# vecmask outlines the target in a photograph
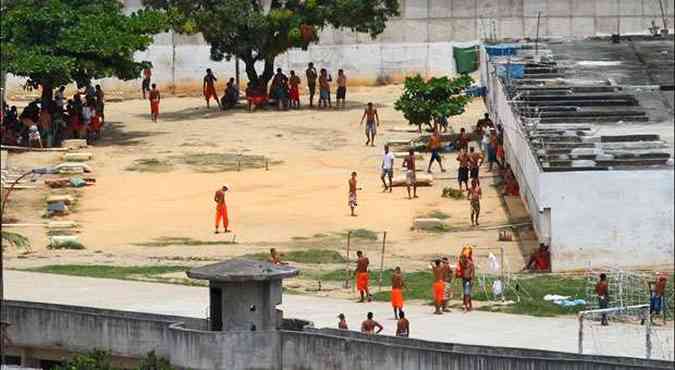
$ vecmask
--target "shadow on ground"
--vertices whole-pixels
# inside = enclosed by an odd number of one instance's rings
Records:
[[[144,143],[143,138],[158,135],[163,135],[163,132],[149,131],[125,131],[124,129],[125,125],[121,122],[108,122],[102,134],[101,139],[96,142],[95,146],[130,146],[139,145]]]

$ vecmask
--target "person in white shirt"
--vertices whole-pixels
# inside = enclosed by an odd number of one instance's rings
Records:
[[[385,144],[384,149],[384,155],[381,168],[382,168],[381,180],[384,186],[384,191],[392,192],[392,184],[394,163],[395,155],[389,151],[389,146]],[[389,181],[389,185],[388,186],[385,180],[385,177],[388,177]]]

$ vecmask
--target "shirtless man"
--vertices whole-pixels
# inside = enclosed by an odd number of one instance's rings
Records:
[[[394,314],[395,319],[398,319],[400,312],[402,315],[403,303],[404,305],[403,293],[403,289],[405,286],[403,276],[401,272],[401,268],[397,266],[395,269],[391,279],[391,303],[393,308]]]
[[[288,263],[283,262],[281,258],[282,256],[283,258],[283,254],[278,252],[275,248],[271,248],[270,251],[270,257],[268,257],[268,262],[269,262],[276,265],[285,265]]]
[[[161,98],[159,90],[157,88],[156,84],[152,84],[152,88],[149,92],[149,98],[151,110],[151,120],[156,123],[158,122],[159,112],[159,106]]]
[[[357,251],[357,257],[355,274],[357,291],[358,289],[360,296],[359,303],[363,303],[366,296],[369,302],[373,301],[369,291],[369,271],[368,273],[369,259],[364,256],[362,251]]]
[[[478,183],[477,179],[472,179],[471,189],[468,190],[468,197],[471,207],[471,218],[472,226],[479,226],[479,222],[478,220],[480,213],[480,200],[482,196],[482,191],[480,186]]]
[[[367,313],[367,318],[366,320],[362,322],[361,328],[361,332],[362,334],[371,335],[379,334],[383,329],[382,325],[380,325],[377,321],[373,320],[373,315],[372,311]]]
[[[468,145],[469,139],[467,135],[466,136],[466,132],[465,128],[461,128],[460,131],[458,138],[456,142],[457,149],[460,150],[464,149],[465,151],[468,150]]]
[[[437,125],[435,125],[434,130],[432,135],[428,146],[431,153],[431,158],[429,162],[427,172],[431,174],[431,167],[434,161],[437,161],[441,169],[441,172],[445,172],[439,152],[441,148],[441,137]]]
[[[409,322],[405,317],[405,313],[402,311],[400,311],[398,321],[397,323],[396,336],[401,337],[409,337],[410,330],[410,326]]]
[[[464,149],[460,149],[460,153],[458,155],[457,160],[459,163],[458,173],[458,177],[459,189],[462,190],[462,183],[464,183],[467,191],[469,190],[469,185],[468,181],[469,177],[469,163],[470,159],[469,156]]]
[[[309,92],[309,106],[312,107],[314,106],[313,103],[316,90],[316,83],[318,75],[313,63],[309,62],[306,71],[307,84]]]
[[[481,152],[476,152],[472,145],[469,149],[469,176],[472,181],[475,179],[480,186],[479,175],[479,169],[483,162],[484,157]]]
[[[355,209],[358,205],[357,198],[357,191],[362,189],[357,186],[357,173],[352,171],[351,177],[348,181],[349,193],[348,202],[351,212],[351,216],[356,216]]]
[[[406,169],[406,185],[409,199],[418,198],[416,191],[417,190],[416,179],[415,157],[414,150],[410,149],[408,156],[406,156],[403,162],[403,165]],[[411,186],[413,189],[413,197],[411,197]]]
[[[210,106],[210,99],[213,98],[220,108],[220,103],[216,92],[215,83],[218,80],[212,72],[210,68],[206,70],[206,74],[203,80],[203,94],[206,100],[207,108],[211,107]]]
[[[332,82],[332,77],[328,73],[326,69],[322,68],[319,74],[319,101],[318,105],[320,109],[321,107],[326,108],[331,108],[332,106],[330,94],[330,82]]]
[[[340,107],[345,108],[346,92],[347,82],[347,78],[342,69],[338,69],[337,85],[338,85],[336,93],[336,106],[339,110]]]
[[[445,281],[444,289],[443,302],[442,308],[443,312],[450,312],[448,305],[449,301],[452,297],[452,291],[451,287],[452,277],[452,270],[450,266],[449,261],[447,257],[442,257],[442,265],[444,272],[444,283]]]
[[[468,312],[472,310],[472,283],[475,273],[475,268],[472,259],[468,258],[464,255],[460,255],[460,264],[462,268],[462,277],[463,295],[463,299],[464,313]]]
[[[366,120],[366,127],[365,132],[367,139],[365,145],[375,146],[374,142],[377,131],[377,126],[379,128],[380,122],[377,110],[373,108],[373,103],[369,102],[366,109],[364,111],[362,118],[360,122],[361,127],[365,118]]]
[[[434,283],[432,284],[432,288],[435,310],[434,314],[438,315],[442,315],[441,309],[443,302],[443,297],[445,288],[445,284],[444,280],[445,276],[445,271],[440,259],[436,259],[431,265],[432,271],[434,278]]]
[[[338,329],[343,330],[348,330],[348,325],[344,314],[342,313],[341,312],[338,316],[339,321],[338,324]]]

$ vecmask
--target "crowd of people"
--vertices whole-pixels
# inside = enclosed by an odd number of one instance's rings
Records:
[[[89,84],[84,89],[76,91],[72,98],[66,100],[65,87],[61,86],[54,92],[43,93],[41,98],[30,102],[19,114],[17,107],[3,104],[0,120],[2,133],[2,145],[46,148],[51,147],[60,147],[64,139],[86,139],[90,144],[101,138],[101,130],[105,122],[104,110],[105,106],[105,95],[100,85],[93,86]]]

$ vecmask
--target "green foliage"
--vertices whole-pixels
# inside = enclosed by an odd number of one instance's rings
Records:
[[[462,75],[453,79],[446,77],[434,77],[426,81],[419,75],[415,76],[406,78],[404,84],[404,91],[402,95],[395,103],[395,109],[402,112],[411,125],[415,125],[420,126],[424,124],[430,127],[434,119],[446,118],[464,113],[464,107],[472,99],[464,94],[464,90],[472,84],[473,80],[469,75]]]
[[[3,72],[29,78],[28,86],[35,88],[41,86],[48,89],[75,81],[80,87],[88,84],[90,80],[114,76],[126,80],[137,78],[148,62],[136,62],[133,57],[135,52],[144,50],[152,43],[152,36],[166,28],[166,16],[160,12],[149,10],[140,10],[129,15],[124,15],[122,3],[116,0],[60,0],[38,1],[18,0],[9,2],[1,8],[0,44]]]
[[[21,248],[30,249],[31,244],[29,239],[23,235],[18,233],[2,230],[0,233],[1,238],[3,242],[3,249],[5,245],[5,241],[9,245],[13,246],[17,248]]]
[[[116,368],[111,365],[112,361],[111,354],[108,352],[100,350],[95,350],[87,354],[78,354],[72,359],[64,363],[64,365],[53,368],[55,370],[119,370]],[[142,361],[140,365],[136,370],[175,370],[166,359],[157,356],[155,352],[151,350]]]
[[[48,265],[39,267],[24,269],[27,271],[67,275],[127,280],[131,280],[136,276],[151,277],[154,275],[159,275],[168,273],[185,271],[190,268],[186,266],[167,265],[155,266],[120,266],[98,265]]]
[[[274,58],[292,48],[306,48],[310,43],[318,41],[318,32],[328,26],[338,29],[347,29],[357,32],[367,33],[374,37],[383,32],[388,19],[399,14],[399,0],[286,0],[267,0],[270,4],[268,9],[264,9],[262,5],[263,1],[239,0],[144,0],[143,4],[151,8],[164,10],[173,28],[178,32],[187,33],[201,32],[205,40],[211,45],[211,59],[218,61],[236,56],[246,64],[246,72],[250,81],[266,85],[274,74]],[[264,72],[259,76],[255,68],[255,62],[264,62]]]
[[[374,231],[373,231],[366,229],[361,228],[357,229],[351,230],[351,237],[353,238],[369,240],[375,241],[378,240],[378,234]]]
[[[309,264],[319,264],[342,263],[346,262],[346,259],[339,253],[333,250],[307,249],[309,250],[296,250],[287,252],[283,252],[282,260],[288,262],[293,262]],[[255,254],[250,254],[242,256],[242,258],[248,258],[262,261],[266,261],[269,257],[269,253],[257,253]]]
[[[442,197],[446,198],[459,199],[464,199],[464,194],[462,190],[453,188],[451,187],[444,187],[442,191]]]

